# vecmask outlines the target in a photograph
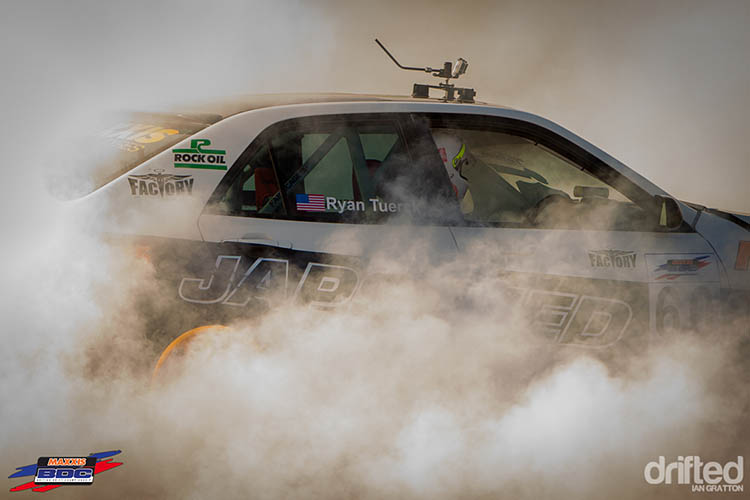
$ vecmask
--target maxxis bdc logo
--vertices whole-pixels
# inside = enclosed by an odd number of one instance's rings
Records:
[[[33,464],[17,467],[15,472],[8,477],[9,479],[23,477],[34,476],[33,480],[11,488],[10,492],[29,490],[36,492],[45,492],[62,486],[77,485],[89,485],[93,484],[95,476],[108,470],[121,466],[123,462],[113,462],[111,457],[120,454],[122,450],[113,450],[104,452],[92,453],[87,456],[63,456],[59,455],[39,457],[36,464]]]

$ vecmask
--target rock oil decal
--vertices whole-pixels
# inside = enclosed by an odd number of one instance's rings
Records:
[[[190,144],[190,148],[178,149],[173,149],[174,159],[174,168],[190,168],[216,170],[227,170],[226,159],[226,151],[217,149],[206,149],[212,142],[208,139],[193,139]]]

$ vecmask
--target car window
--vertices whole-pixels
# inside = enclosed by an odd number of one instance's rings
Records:
[[[254,154],[249,157],[247,161],[242,161],[238,168],[233,170],[234,176],[223,194],[217,201],[219,212],[232,215],[285,214],[285,209],[279,197],[279,187],[275,172],[272,165],[269,146],[261,145]]]
[[[411,166],[403,137],[397,122],[389,120],[360,120],[347,118],[331,120],[321,120],[300,126],[276,137],[272,141],[274,156],[291,216],[304,220],[336,221],[368,223],[381,222],[406,210],[403,200],[387,189],[387,181],[394,172],[408,171]]]
[[[232,215],[257,216],[321,222],[382,223],[389,221],[413,222],[417,218],[422,222],[432,217],[441,205],[438,201],[449,191],[447,178],[439,165],[421,158],[414,160],[407,145],[406,134],[397,117],[382,115],[346,115],[334,117],[316,117],[288,120],[268,128],[250,145],[217,188],[207,207],[210,212]],[[457,213],[457,204],[452,199],[449,206]]]
[[[302,181],[305,193],[324,193],[328,196],[343,200],[354,200],[354,193],[352,183],[352,178],[354,167],[351,151],[346,138],[341,136],[309,172]],[[318,150],[330,136],[330,134],[305,134],[301,136],[302,164],[308,161],[314,152]]]
[[[371,161],[383,162],[390,152],[394,150],[399,137],[395,132],[387,133],[379,133],[375,131],[362,130],[359,134],[366,160]]]
[[[631,230],[653,228],[655,222],[650,215],[621,192],[569,159],[552,150],[536,140],[513,133],[486,127],[473,127],[465,121],[455,125],[443,122],[431,125],[431,133],[445,169],[451,180],[465,222],[471,224],[524,227]]]

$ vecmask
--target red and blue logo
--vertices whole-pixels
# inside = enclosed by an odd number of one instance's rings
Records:
[[[663,272],[663,274],[656,276],[656,280],[666,279],[673,280],[683,276],[697,275],[699,270],[711,264],[710,255],[704,255],[691,259],[670,259],[665,263],[657,267],[653,272]]]
[[[44,492],[65,485],[73,484],[77,485],[92,484],[96,475],[124,464],[120,462],[113,462],[111,457],[120,454],[122,450],[114,450],[90,454],[86,457],[57,456],[39,457],[36,464],[17,467],[15,472],[7,477],[12,478],[30,476],[34,476],[34,480],[20,485],[10,489],[11,492],[30,490],[37,492]]]

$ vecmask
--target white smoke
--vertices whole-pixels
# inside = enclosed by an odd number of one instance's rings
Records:
[[[105,108],[147,109],[164,103],[239,92],[321,90],[405,93],[415,75],[397,73],[369,39],[379,35],[405,64],[433,64],[461,55],[471,62],[465,85],[476,85],[482,97],[545,114],[587,136],[678,196],[746,210],[747,156],[742,110],[747,108],[747,65],[737,63],[748,51],[746,3],[668,8],[535,5],[374,4],[353,8],[348,4],[132,2],[119,7],[92,2],[9,4],[2,26],[4,120],[0,120],[4,178],[0,208],[3,330],[0,356],[1,467],[10,472],[48,453],[81,453],[121,449],[124,466],[102,474],[91,489],[60,488],[52,494],[62,497],[406,497],[683,497],[685,489],[651,487],[642,480],[643,465],[661,455],[697,454],[726,461],[747,450],[748,372],[732,325],[704,338],[685,336],[633,355],[622,354],[613,366],[603,356],[540,344],[482,263],[493,261],[492,248],[483,247],[468,258],[426,271],[418,241],[406,255],[406,266],[417,265],[422,274],[376,287],[348,311],[332,313],[291,307],[201,339],[158,385],[149,385],[155,354],[136,303],[156,287],[149,265],[100,238],[97,214],[81,215],[45,194],[45,179],[70,153],[71,139]],[[381,266],[396,274],[404,268],[388,263]],[[28,478],[6,481],[8,489]]]

